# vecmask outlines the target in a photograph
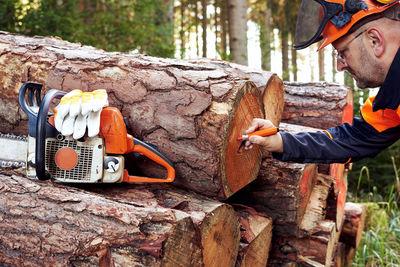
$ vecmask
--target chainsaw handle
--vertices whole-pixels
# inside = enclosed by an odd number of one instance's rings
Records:
[[[36,138],[35,143],[36,141],[35,157],[36,173],[37,177],[41,180],[46,180],[50,178],[45,169],[45,141],[47,134],[46,132],[48,121],[47,122],[49,107],[54,98],[60,98],[66,94],[66,92],[54,89],[51,89],[45,96],[42,101],[41,101],[37,118],[36,131]]]
[[[42,84],[31,82],[25,82],[21,87],[19,93],[19,103],[22,109],[29,117],[29,118],[32,116],[36,118],[37,114],[37,110],[41,102],[41,94]],[[26,95],[28,96],[27,98],[28,100],[28,104],[26,101]]]
[[[123,181],[128,182],[173,182],[175,178],[175,170],[171,161],[158,151],[151,146],[144,142],[138,139],[134,138],[133,137],[134,145],[132,152],[136,152],[141,154],[152,160],[158,164],[166,168],[167,172],[167,177],[164,179],[135,176],[130,176],[126,170],[124,172],[124,177]]]

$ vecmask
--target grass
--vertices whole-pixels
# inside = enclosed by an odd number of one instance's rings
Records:
[[[373,187],[371,193],[370,186],[370,181],[369,172],[367,167],[363,167],[360,172],[357,189],[354,200],[356,202],[360,200],[368,202],[362,203],[367,206],[367,220],[362,239],[356,253],[352,266],[400,266],[400,211],[398,206],[398,202],[400,195],[400,190],[398,172],[393,159],[393,165],[395,172],[395,181],[388,196],[384,197],[378,193],[376,187]],[[364,173],[367,175],[369,192],[362,196],[358,196],[359,186]]]

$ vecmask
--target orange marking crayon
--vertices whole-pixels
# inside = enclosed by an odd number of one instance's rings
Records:
[[[275,127],[270,127],[272,128],[269,128],[257,131],[254,132],[246,135],[239,136],[237,139],[239,141],[245,141],[249,139],[249,137],[255,135],[264,137],[276,134],[278,131],[279,133],[279,128]]]

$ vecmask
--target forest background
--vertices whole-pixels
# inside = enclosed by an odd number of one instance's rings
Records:
[[[126,0],[0,0],[0,30],[28,35],[57,36],[65,40],[81,43],[110,51],[116,51],[146,54],[159,57],[184,58],[210,57],[231,61],[256,68],[276,72],[284,81],[324,81],[344,83],[354,89],[354,114],[358,116],[361,105],[374,90],[360,90],[356,88],[350,75],[336,72],[336,62],[330,46],[317,53],[315,44],[306,50],[296,51],[292,48],[297,16],[301,0]],[[400,145],[396,144],[373,159],[367,159],[354,164],[353,170],[350,174],[350,192],[354,192],[358,184],[359,173],[363,166],[368,166],[370,179],[362,179],[359,190],[361,194],[371,192],[374,188],[381,195],[389,195],[395,174],[392,158],[399,164],[400,154]]]

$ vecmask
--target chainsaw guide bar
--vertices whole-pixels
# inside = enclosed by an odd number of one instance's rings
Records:
[[[19,136],[11,134],[6,134],[0,133],[0,167],[21,168],[26,168],[27,144],[27,136]]]

